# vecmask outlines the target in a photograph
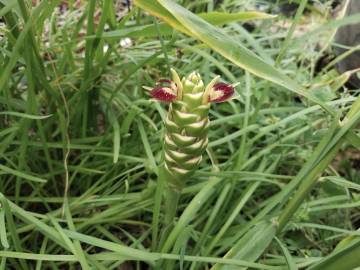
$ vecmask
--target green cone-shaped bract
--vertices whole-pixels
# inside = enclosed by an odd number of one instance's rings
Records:
[[[165,152],[165,167],[172,176],[179,180],[189,176],[196,170],[202,158],[202,155],[207,146],[208,140],[207,135],[209,124],[208,115],[210,104],[203,104],[204,85],[199,74],[193,73],[186,78],[182,80],[182,95],[181,99],[176,100],[170,104],[169,112],[165,123],[166,127],[166,131],[164,148]]]
[[[166,129],[164,144],[164,148],[165,170],[170,174],[169,181],[175,188],[180,189],[182,185],[183,180],[196,171],[202,159],[202,155],[207,147],[209,122],[208,114],[210,106],[210,102],[222,102],[232,96],[234,89],[232,86],[222,83],[216,83],[218,76],[205,87],[203,82],[199,74],[195,72],[191,73],[188,77],[181,79],[173,69],[173,81],[167,80],[160,80],[151,93],[153,97],[161,101],[171,102],[165,123]],[[169,87],[164,86],[159,84],[167,84]]]

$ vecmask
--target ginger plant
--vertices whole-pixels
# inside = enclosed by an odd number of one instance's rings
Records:
[[[169,225],[176,214],[177,205],[180,194],[186,180],[197,170],[202,159],[203,154],[208,144],[208,132],[210,121],[208,116],[211,103],[218,103],[226,101],[232,97],[234,93],[234,86],[224,83],[218,82],[220,76],[217,76],[205,87],[200,75],[196,71],[181,79],[175,70],[171,68],[172,76],[172,80],[163,79],[158,81],[155,87],[151,89],[150,93],[153,98],[160,101],[170,103],[167,116],[165,123],[166,131],[164,140],[163,153],[164,164],[162,165],[160,174],[164,179],[166,183],[165,203],[166,207],[165,223]]]

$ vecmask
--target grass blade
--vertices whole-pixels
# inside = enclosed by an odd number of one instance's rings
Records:
[[[331,254],[313,266],[310,267],[306,270],[340,270],[338,269],[345,270],[352,270],[360,266],[359,253],[360,255],[360,238],[355,239],[357,240],[351,242],[350,244],[343,248]]]
[[[47,181],[47,180],[34,176],[21,172],[17,170],[12,169],[1,164],[0,165],[0,171],[2,171],[8,174],[11,174],[18,177],[31,181],[41,183],[46,183]]]
[[[327,111],[332,113],[332,109],[330,108],[320,100],[290,78],[283,74],[278,70],[264,61],[258,56],[241,44],[240,44],[220,29],[213,26],[207,22],[171,0],[158,0],[162,8],[154,2],[149,6],[146,0],[135,0],[135,4],[145,9],[154,15],[159,17],[164,20],[176,29],[181,31],[186,34],[192,36],[208,45],[211,48],[238,66],[260,77],[275,83],[287,89],[307,98],[319,105]]]

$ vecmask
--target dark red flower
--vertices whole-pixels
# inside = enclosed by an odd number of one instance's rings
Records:
[[[212,91],[210,93],[208,98],[209,102],[220,103],[226,101],[233,96],[234,92],[234,87],[231,85],[224,83],[216,83],[213,87]]]
[[[173,81],[166,79],[161,79],[156,82],[156,86],[150,91],[151,96],[159,101],[168,102],[174,101],[177,97],[177,91],[175,83],[173,83]]]
[[[157,86],[151,90],[150,93],[152,97],[160,101],[169,102],[173,101],[177,98],[176,94],[171,91],[171,89],[165,87]]]

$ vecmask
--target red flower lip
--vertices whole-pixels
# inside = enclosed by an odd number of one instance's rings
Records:
[[[150,90],[150,95],[155,99],[159,101],[166,102],[172,102],[178,99],[182,100],[182,85],[180,79],[176,79],[177,73],[174,79],[177,83],[169,79],[160,79],[156,82],[155,87]],[[209,102],[215,103],[219,103],[224,102],[230,99],[235,93],[234,86],[226,83],[216,83],[219,77],[220,76],[216,76],[208,85],[204,91],[203,98],[203,103],[205,104]]]
[[[160,101],[169,102],[173,101],[177,98],[176,94],[173,93],[167,89],[163,87],[159,86],[154,88],[153,88],[150,93],[152,97]]]
[[[170,102],[174,101],[177,97],[176,92],[176,87],[174,83],[170,80],[166,79],[161,79],[157,81],[156,85],[150,92],[151,96],[156,99],[160,101],[166,102]]]
[[[233,96],[234,92],[234,87],[231,85],[224,83],[216,83],[213,87],[213,88],[208,98],[208,101],[211,102],[216,103],[220,103],[226,101]]]

